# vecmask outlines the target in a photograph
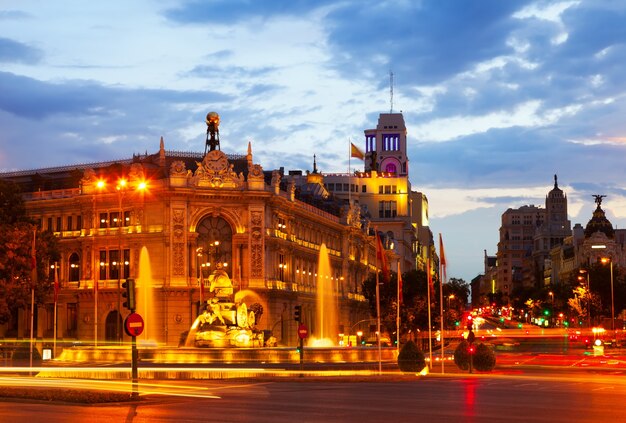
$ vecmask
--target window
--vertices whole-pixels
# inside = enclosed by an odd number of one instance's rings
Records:
[[[362,185],[362,193],[366,193],[367,192],[367,188],[366,185]]]
[[[49,216],[47,219],[47,230],[52,231],[53,231],[52,220],[51,216],[50,218]]]
[[[375,135],[367,135],[366,138],[366,152],[369,152],[376,151],[376,140]]]
[[[58,232],[62,231],[62,221],[61,217],[57,217],[56,220],[56,231]]]
[[[68,216],[66,220],[66,230],[70,231],[73,230],[73,220],[72,216]]]
[[[107,228],[108,222],[108,218],[107,213],[100,213],[99,224],[100,229]]]
[[[384,134],[383,137],[383,151],[398,151],[399,149],[399,134]]]
[[[72,282],[78,282],[80,278],[80,268],[79,257],[77,253],[72,253],[69,259],[69,281]]]
[[[81,230],[82,228],[82,216],[78,215],[80,216],[77,216],[76,225],[76,230]]]
[[[78,317],[77,308],[77,303],[67,303],[67,333],[68,337],[75,337],[77,330],[77,321]]]
[[[344,192],[348,192],[349,190],[349,184],[344,183],[343,186],[343,190]]]
[[[379,218],[395,218],[397,215],[397,208],[396,210],[397,205],[396,201],[380,201],[379,204]]]
[[[119,279],[125,279],[129,277],[130,273],[129,269],[130,267],[130,249],[124,249],[122,255],[122,261],[119,260],[120,254],[120,250],[109,250],[111,251],[101,250],[99,254],[100,258],[99,266],[100,265],[99,275],[101,280],[112,279],[110,280]]]

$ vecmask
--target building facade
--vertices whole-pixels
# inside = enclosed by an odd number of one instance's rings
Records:
[[[428,200],[424,194],[413,190],[408,176],[409,162],[407,151],[407,129],[402,113],[384,113],[379,115],[376,128],[364,130],[365,151],[362,170],[344,174],[329,174],[324,176],[324,183],[328,191],[349,204],[369,221],[370,229],[381,234],[387,248],[389,248],[396,272],[398,263],[402,272],[414,269],[426,269],[427,259],[437,260],[431,231],[429,227]]]
[[[567,215],[567,197],[558,186],[557,176],[554,175],[554,188],[546,196],[545,209],[534,205],[526,205],[516,209],[509,209],[503,214],[497,253],[497,276],[496,281],[497,291],[501,292],[505,299],[509,297],[515,287],[528,286],[542,286],[550,283],[545,277],[546,269],[551,268],[551,250],[563,243],[565,238],[572,234],[571,225]]]
[[[38,222],[40,229],[53,232],[60,241],[61,259],[50,272],[57,272],[61,288],[58,299],[56,338],[97,343],[113,343],[129,339],[120,327],[128,311],[123,306],[123,282],[130,277],[137,280],[137,309],[147,323],[141,339],[167,345],[178,345],[211,294],[209,277],[215,268],[226,271],[234,286],[235,300],[262,311],[256,327],[275,337],[280,345],[296,345],[297,326],[293,319],[294,305],[301,305],[303,318],[313,337],[316,333],[316,291],[320,283],[328,283],[338,300],[338,331],[349,333],[356,323],[369,318],[369,307],[361,291],[361,282],[376,270],[376,250],[372,222],[380,224],[377,230],[391,233],[401,247],[388,252],[408,265],[414,266],[421,221],[410,218],[415,212],[421,220],[427,213],[427,202],[423,196],[411,192],[406,174],[379,178],[373,172],[354,183],[374,199],[363,203],[376,204],[379,198],[390,198],[394,186],[395,213],[370,216],[361,213],[361,208],[320,207],[328,198],[326,187],[339,182],[324,181],[315,168],[306,178],[266,171],[254,161],[250,143],[246,154],[228,155],[220,150],[217,125],[207,135],[205,154],[166,151],[163,138],[156,154],[131,157],[127,160],[0,174],[2,178],[21,185],[28,214]],[[34,337],[47,339],[53,337],[52,297],[46,305],[37,309]],[[29,335],[29,314],[22,310],[9,324],[0,327],[0,336],[21,338]],[[331,267],[327,275],[318,275],[318,262],[322,243],[328,252]],[[395,170],[406,169],[407,160],[400,160]]]

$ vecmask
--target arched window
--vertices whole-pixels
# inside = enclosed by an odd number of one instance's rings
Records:
[[[198,247],[202,248],[203,256],[201,260],[209,267],[209,273],[213,270],[218,263],[229,276],[232,276],[232,229],[227,221],[220,217],[206,217],[200,222],[196,230],[198,234]]]
[[[396,173],[396,165],[392,163],[390,163],[386,165],[385,172],[390,173]]]
[[[69,258],[68,262],[69,272],[69,282],[78,282],[80,279],[80,264],[79,255],[76,253],[72,253]]]

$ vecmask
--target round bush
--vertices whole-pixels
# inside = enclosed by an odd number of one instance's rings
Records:
[[[420,372],[426,365],[424,353],[421,351],[413,341],[408,341],[401,349],[398,355],[398,365],[401,371],[405,372],[416,373]]]
[[[469,344],[466,340],[462,340],[459,344],[455,350],[454,355],[454,361],[458,368],[462,370],[468,370],[469,368],[470,357],[469,352]]]
[[[15,366],[27,366],[30,362],[30,344],[22,344],[16,348],[13,352],[12,357],[12,364]],[[33,346],[33,364],[37,366],[41,364],[42,358],[40,353],[38,349]]]
[[[487,345],[482,343],[477,345],[475,354],[473,362],[474,368],[479,371],[491,371],[495,366],[496,362],[496,358],[494,353],[492,349]]]

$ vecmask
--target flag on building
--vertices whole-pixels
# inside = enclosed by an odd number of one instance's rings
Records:
[[[37,271],[36,250],[36,230],[33,230],[33,236],[31,254],[31,264],[32,268],[31,272],[31,279],[33,286],[37,283]]]
[[[398,282],[398,303],[399,305],[403,303],[403,284],[401,270],[400,265],[400,261],[398,261],[397,284]]]
[[[382,243],[381,239],[378,233],[376,235],[376,246],[378,263],[380,263],[380,268],[382,271],[382,282],[385,283],[389,281],[389,268],[386,255]]]
[[[357,158],[361,160],[364,160],[364,155],[363,151],[358,148],[355,144],[351,143],[351,154],[350,152],[351,157]]]
[[[428,259],[427,262],[427,269],[426,267],[428,286],[429,292],[434,292],[434,285],[432,276],[430,263],[430,259]]]
[[[54,266],[54,303],[58,303],[59,283],[58,270],[58,266],[56,263]]]
[[[440,263],[442,271],[443,280],[440,282],[445,283],[447,279],[446,268],[446,261],[441,233],[439,233],[439,239],[440,259]]]

